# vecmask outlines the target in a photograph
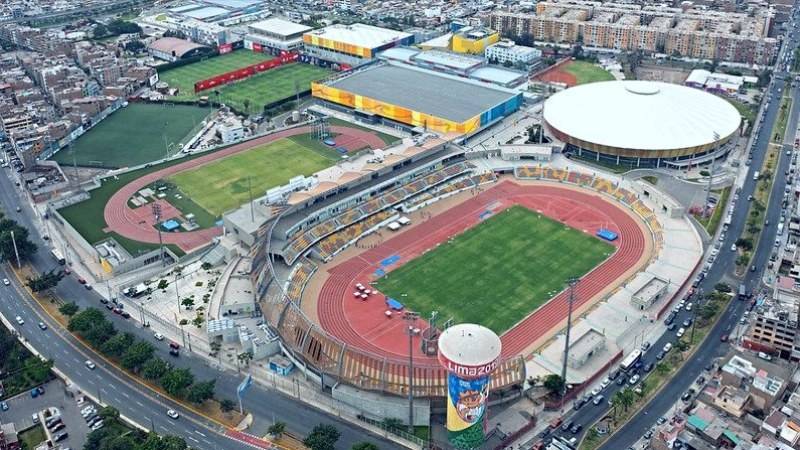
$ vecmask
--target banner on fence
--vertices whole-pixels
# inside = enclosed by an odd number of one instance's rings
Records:
[[[218,48],[220,54],[225,54],[230,53],[233,49],[233,45],[229,43],[227,44],[220,44]]]
[[[247,78],[258,73],[273,69],[282,65],[298,61],[299,55],[295,52],[282,52],[279,56],[273,59],[259,63],[229,72],[207,79],[196,82],[194,86],[194,92],[196,93],[236,81]]]

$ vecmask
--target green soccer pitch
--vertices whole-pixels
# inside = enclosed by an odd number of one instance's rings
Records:
[[[308,176],[334,164],[336,160],[327,156],[316,149],[307,147],[289,138],[259,146],[247,151],[235,154],[214,162],[170,176],[167,181],[175,184],[180,191],[214,216],[219,216],[248,202],[251,190],[254,197],[262,196],[267,189],[287,183],[290,178],[299,175]]]
[[[410,310],[416,311],[425,317],[435,310],[442,319],[453,318],[456,323],[478,323],[502,334],[561,291],[569,278],[583,276],[610,256],[615,249],[612,245],[520,206],[514,206],[490,218],[425,254],[406,263],[377,281],[376,286],[380,292],[401,302]]]
[[[614,80],[613,75],[598,65],[584,61],[572,61],[564,66],[562,70],[575,76],[577,85],[601,81],[609,81]]]
[[[199,81],[264,61],[272,59],[272,56],[247,50],[240,50],[221,55],[159,73],[160,81],[168,82],[169,87],[179,88],[179,95],[172,99],[179,101],[185,100],[190,101],[199,98],[194,92],[194,84]]]
[[[194,128],[199,128],[208,113],[207,109],[186,105],[131,103],[127,107],[121,108],[82,135],[68,148],[62,149],[51,158],[63,165],[71,166],[74,161],[75,165],[109,168],[119,168],[139,165],[167,157],[168,147],[171,155],[178,151],[178,144],[187,139]]]

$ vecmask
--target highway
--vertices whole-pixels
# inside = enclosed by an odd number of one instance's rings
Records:
[[[141,425],[150,428],[151,419],[158,432],[180,435],[194,448],[202,450],[247,448],[246,445],[222,436],[220,427],[160,396],[134,381],[126,374],[104,363],[66,331],[51,321],[20,284],[7,265],[0,267],[0,277],[8,278],[13,284],[8,287],[0,285],[0,311],[11,323],[18,314],[26,321],[19,331],[43,355],[54,360],[55,366],[86,392],[100,396],[102,400]],[[403,448],[386,439],[370,434],[361,428],[317,410],[277,392],[254,384],[244,399],[244,406],[254,417],[253,434],[263,435],[273,420],[285,421],[289,432],[301,437],[305,436],[318,423],[332,424],[342,433],[336,448],[349,449],[355,442],[368,441],[378,444],[382,450]],[[154,340],[151,331],[138,327],[135,322],[110,313],[100,303],[100,296],[94,291],[87,291],[72,275],[64,278],[55,290],[56,295],[68,301],[74,301],[82,308],[92,306],[104,311],[119,331],[131,333],[152,343],[156,349],[156,355],[176,366],[192,369],[196,380],[216,379],[217,398],[236,399],[236,389],[242,378],[233,371],[220,371],[207,365],[203,360],[184,351],[179,359],[169,356],[167,344]],[[59,267],[49,252],[48,242],[42,239],[33,223],[34,213],[10,178],[12,170],[0,168],[0,206],[9,216],[28,228],[31,234],[31,240],[39,245],[39,250],[30,263],[40,272]],[[178,411],[183,416],[174,422],[164,414],[169,407]],[[99,367],[91,372],[84,365],[85,359],[92,359]],[[48,330],[42,331],[36,325],[40,320],[48,324]],[[22,208],[22,213],[15,213],[17,207]]]
[[[758,134],[753,141],[752,161],[744,178],[738,200],[734,205],[732,222],[721,243],[718,256],[703,280],[697,286],[696,292],[711,292],[718,282],[728,282],[736,293],[740,283],[744,283],[750,293],[758,288],[762,271],[767,265],[776,235],[776,226],[780,219],[782,198],[786,182],[785,172],[791,163],[785,151],[793,149],[791,143],[784,145],[774,177],[773,193],[770,197],[766,219],[772,224],[763,228],[752,263],[756,268],[755,272],[747,271],[743,278],[736,278],[734,272],[737,253],[729,250],[743,230],[750,202],[746,199],[754,192],[756,182],[751,174],[761,168],[766,154],[772,128],[778,116],[781,96],[785,87],[790,88],[790,84],[776,77],[768,91],[771,95],[771,100],[764,112],[764,120]],[[607,450],[616,450],[628,448],[641,438],[673,405],[716,358],[724,355],[729,349],[728,344],[721,344],[721,336],[732,333],[750,302],[733,299],[701,346],[663,388],[663,390],[607,441],[600,449]],[[571,409],[564,421],[582,425],[583,429],[578,435],[585,433],[588,426],[609,413],[609,401],[619,389],[631,386],[627,383],[622,387],[613,382],[601,392],[605,400],[596,406],[589,402],[574,413]],[[674,345],[677,339],[675,331],[666,331],[642,357],[643,366],[649,363],[657,364],[656,354],[669,342]],[[699,295],[693,295],[688,301],[694,302],[695,307],[692,313],[682,309],[674,320],[679,328],[684,320],[692,318],[699,306]],[[800,108],[795,107],[788,122],[787,130],[794,130],[797,125]],[[555,434],[568,439],[576,435],[558,430]],[[794,103],[800,100],[797,89],[791,87]],[[795,38],[784,47],[792,49],[798,44]],[[790,80],[793,75],[782,73]],[[687,334],[692,333],[689,326]]]

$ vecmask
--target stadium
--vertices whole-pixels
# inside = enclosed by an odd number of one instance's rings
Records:
[[[741,117],[735,107],[725,100],[700,90],[673,84],[644,81],[609,81],[582,85],[567,89],[550,97],[545,103],[543,114],[546,128],[551,135],[565,144],[565,151],[582,158],[611,164],[641,167],[664,167],[679,168],[711,161],[727,154],[731,147],[730,143],[739,131]]]
[[[381,417],[369,404],[367,391],[377,394],[403,417],[403,402],[413,378],[413,395],[430,408],[446,395],[447,373],[436,360],[436,342],[441,333],[454,323],[478,323],[501,335],[502,355],[490,386],[495,399],[513,397],[535,373],[530,365],[546,355],[563,352],[563,345],[554,344],[567,319],[568,278],[581,279],[575,291],[574,317],[605,310],[603,331],[576,324],[581,333],[625,334],[619,325],[621,311],[631,308],[629,299],[605,308],[602,304],[641,289],[654,279],[685,280],[702,251],[682,252],[660,221],[683,217],[683,209],[660,197],[657,191],[576,167],[569,170],[531,165],[527,162],[490,168],[491,155],[473,155],[448,145],[443,138],[430,137],[406,149],[308,189],[288,193],[284,200],[271,203],[280,213],[257,231],[250,255],[251,277],[262,303],[266,323],[280,336],[288,354],[341,396],[355,388],[366,416]],[[581,341],[572,346],[584,361],[594,357],[596,362],[570,374],[569,380],[575,387],[585,386],[622,354],[608,335],[608,350],[582,349]],[[670,229],[678,239],[693,243],[694,234],[681,235]],[[658,265],[663,254],[682,262]],[[647,312],[656,319],[668,301]],[[664,298],[647,299],[649,307]],[[630,314],[643,315],[637,306]],[[408,360],[413,359],[413,377]]]
[[[312,95],[331,104],[355,110],[355,115],[364,119],[380,117],[409,128],[418,127],[444,134],[453,133],[464,135],[473,133],[518,110],[522,102],[522,94],[517,92],[423,69],[389,63],[380,63],[325,82],[312,83]]]

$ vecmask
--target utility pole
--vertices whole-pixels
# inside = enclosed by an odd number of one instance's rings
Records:
[[[252,191],[251,178],[249,175],[247,179],[248,181],[249,201],[250,202],[251,222],[254,222],[254,211],[253,198]]]
[[[414,431],[414,424],[413,419],[414,415],[413,408],[413,392],[414,388],[413,359],[413,338],[416,333],[415,328],[416,321],[419,316],[418,312],[406,311],[403,318],[408,323],[407,332],[409,339],[409,371],[408,375],[409,381],[408,393],[409,411],[409,417],[408,432],[413,435]]]
[[[561,376],[563,385],[561,395],[561,409],[563,409],[563,404],[567,390],[567,368],[569,352],[570,338],[572,316],[573,306],[575,298],[575,287],[579,280],[576,278],[571,278],[567,281],[569,286],[568,307],[568,319],[567,323],[562,367]]]
[[[159,257],[163,267],[165,265],[164,254],[163,242],[162,238],[160,221],[161,209],[159,203],[152,203],[152,212],[154,216],[155,223],[158,234],[159,242],[159,248],[160,252]]]
[[[706,218],[708,212],[708,208],[712,186],[713,179],[715,167],[715,160],[713,156],[712,156],[707,187],[706,196],[705,202],[703,208],[703,218]],[[720,137],[719,133],[713,132],[714,143],[718,141]],[[717,205],[717,207],[722,207],[722,205]]]
[[[14,250],[16,258],[18,269],[21,269],[20,257],[19,256],[18,249],[16,244],[14,232],[12,231],[11,230],[10,234],[12,241],[12,243]]]

